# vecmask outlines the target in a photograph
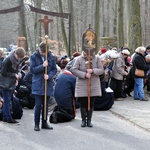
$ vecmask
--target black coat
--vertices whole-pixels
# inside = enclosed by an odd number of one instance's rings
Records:
[[[135,75],[135,70],[136,68],[142,70],[144,70],[145,74],[146,77],[146,72],[147,72],[149,68],[146,62],[145,58],[142,54],[138,53],[136,53],[133,58],[132,63],[133,64],[132,73],[134,76],[134,77],[138,77],[138,78],[140,77]]]

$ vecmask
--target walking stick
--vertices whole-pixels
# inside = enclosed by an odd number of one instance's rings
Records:
[[[90,111],[90,78],[88,78],[88,111]],[[90,69],[90,49],[88,49],[88,69]]]
[[[44,83],[44,120],[48,119],[46,118],[47,106],[46,108],[47,102],[47,81],[45,78]],[[46,45],[46,51],[45,56],[45,60],[47,60],[48,54],[48,37],[49,36],[45,35]],[[47,74],[47,65],[45,68],[45,74]]]

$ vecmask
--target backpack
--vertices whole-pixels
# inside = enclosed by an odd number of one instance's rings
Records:
[[[23,115],[23,111],[22,106],[19,99],[16,97],[14,95],[11,101],[12,109],[11,113],[12,115],[13,120],[14,119],[21,119],[21,118]]]
[[[14,95],[10,102],[10,108],[11,114],[13,119],[21,119],[21,118],[23,115],[23,111],[22,106],[19,99],[16,97]],[[0,120],[2,120],[3,116],[2,112],[2,108],[0,108]]]

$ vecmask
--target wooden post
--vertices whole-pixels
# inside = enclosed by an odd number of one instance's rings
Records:
[[[90,111],[90,78],[88,78],[88,111]],[[88,68],[89,70],[91,66],[90,63],[90,49],[88,49]]]
[[[44,83],[44,120],[48,119],[46,118],[46,114],[47,108],[46,110],[47,106],[46,108],[47,102],[47,81],[45,78]],[[46,47],[45,60],[48,60],[48,37],[46,34],[45,38],[46,42]],[[45,67],[45,74],[47,74],[47,67]]]
[[[48,60],[48,57],[47,59],[48,55],[48,33],[49,35],[48,28],[48,24],[53,21],[52,19],[48,19],[48,16],[44,16],[44,19],[39,19],[38,21],[44,24],[45,36],[46,43],[46,47],[45,60]],[[46,108],[47,102],[47,80],[44,80],[44,120],[48,119],[46,117],[47,106]],[[45,67],[45,74],[47,74],[47,67]]]
[[[26,49],[26,38],[24,37],[18,37],[18,42],[17,46],[20,47],[22,47],[26,50],[24,51],[28,51]]]

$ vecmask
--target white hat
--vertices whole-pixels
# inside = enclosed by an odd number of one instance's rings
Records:
[[[123,49],[122,52],[122,54],[128,55],[129,57],[130,53],[129,50],[125,49]]]
[[[119,57],[119,55],[117,51],[115,50],[110,50],[105,53],[109,56],[109,58],[115,59]]]

